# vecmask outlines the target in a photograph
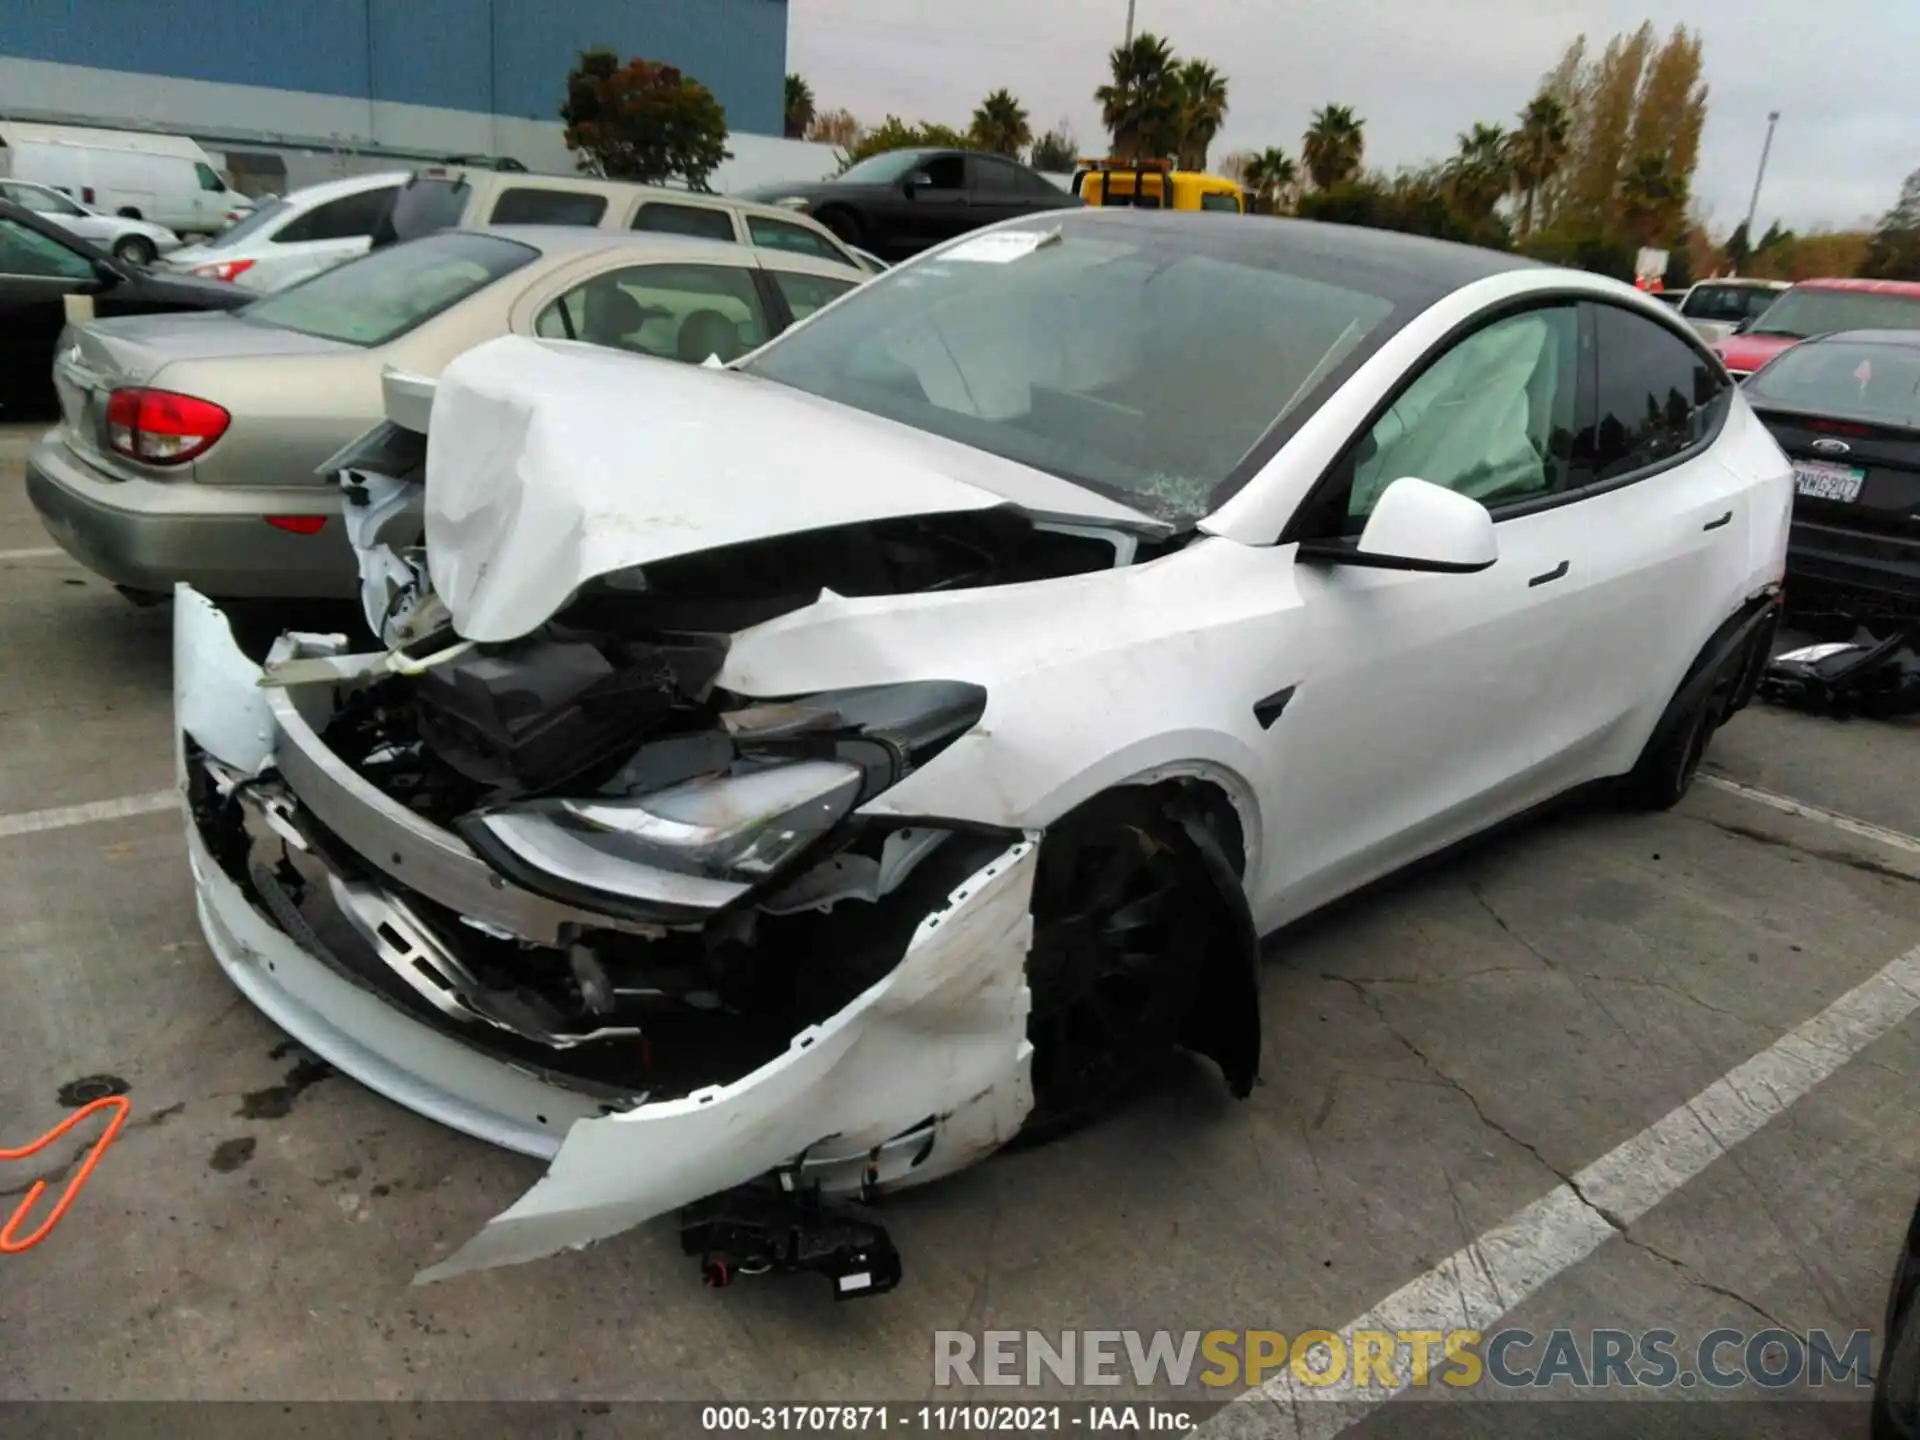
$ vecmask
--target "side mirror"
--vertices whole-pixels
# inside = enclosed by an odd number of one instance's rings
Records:
[[[1392,482],[1379,498],[1356,545],[1338,541],[1306,541],[1297,548],[1300,560],[1374,568],[1440,573],[1474,573],[1493,566],[1499,556],[1492,514],[1478,501],[1412,476]]]
[[[1742,335],[1752,329],[1756,317],[1744,317],[1734,325],[1729,333],[1733,335]]]
[[[113,261],[103,257],[93,260],[92,267],[97,281],[103,288],[111,288],[125,282],[128,278],[125,272]]]
[[[933,187],[933,178],[928,172],[920,171],[909,175],[903,183],[903,190],[908,197],[912,198],[918,190]]]

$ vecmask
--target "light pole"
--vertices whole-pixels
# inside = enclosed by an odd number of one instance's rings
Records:
[[[1745,223],[1749,248],[1755,244],[1752,228],[1755,220],[1758,202],[1776,124],[1780,117],[1780,112],[1774,111],[1768,114],[1768,128]]]
[[[1135,19],[1135,10],[1136,0],[1128,0],[1127,16],[1124,47],[1130,47],[1133,36]]]

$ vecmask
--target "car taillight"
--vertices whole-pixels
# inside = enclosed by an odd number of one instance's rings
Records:
[[[286,514],[284,515],[268,515],[264,518],[269,525],[297,535],[312,535],[318,533],[324,528],[327,516],[321,515],[308,515]]]
[[[1812,430],[1857,437],[1872,437],[1876,432],[1872,427],[1854,423],[1821,419],[1811,419],[1806,422],[1807,428]]]
[[[200,276],[228,282],[234,281],[254,265],[255,261],[248,259],[238,259],[204,264],[194,268],[190,273]]]
[[[111,450],[148,464],[165,466],[185,463],[203,454],[225,433],[230,423],[229,411],[211,402],[172,392],[142,388],[122,388],[111,393],[106,410],[107,439]]]

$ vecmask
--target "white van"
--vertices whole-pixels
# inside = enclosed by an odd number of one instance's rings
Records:
[[[0,177],[44,184],[104,213],[151,221],[183,234],[215,234],[252,209],[251,202],[227,186],[201,145],[187,137],[0,120]]]

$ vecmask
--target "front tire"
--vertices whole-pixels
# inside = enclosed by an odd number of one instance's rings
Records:
[[[1050,830],[1042,845],[1032,904],[1034,935],[1029,966],[1034,1107],[1018,1139],[1025,1144],[1043,1143],[1082,1127],[1132,1090],[1173,1047],[1200,984],[1202,958],[1228,919],[1203,855],[1190,837],[1142,790],[1120,790],[1096,797]]]
[[[113,252],[118,259],[132,265],[144,267],[152,264],[157,257],[157,249],[151,241],[142,236],[125,236],[114,245]]]

